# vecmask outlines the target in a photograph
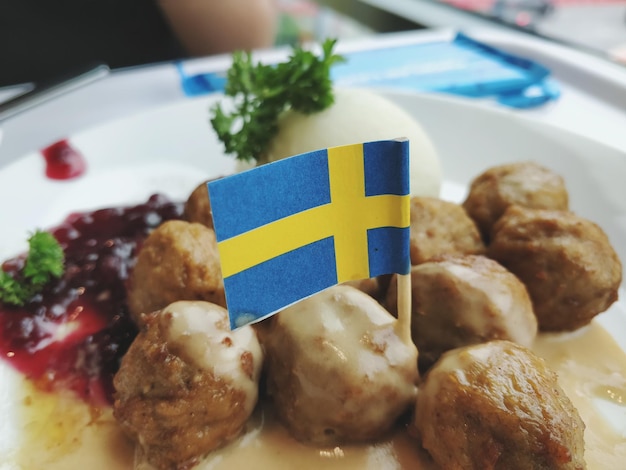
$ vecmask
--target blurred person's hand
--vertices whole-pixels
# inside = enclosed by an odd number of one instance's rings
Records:
[[[272,46],[276,36],[278,17],[278,9],[277,0],[158,0],[159,4],[172,29],[189,54],[199,56],[230,52],[236,50],[249,50]]]

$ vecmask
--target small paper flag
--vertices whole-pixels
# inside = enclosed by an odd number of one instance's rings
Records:
[[[409,143],[405,140],[388,140],[330,148],[311,152],[264,165],[242,173],[210,182],[208,186],[231,326],[235,328],[263,319],[296,302],[338,283],[392,273],[407,274],[410,270],[409,240],[410,210],[409,175]]]

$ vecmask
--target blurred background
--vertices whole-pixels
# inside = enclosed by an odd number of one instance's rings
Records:
[[[511,28],[571,45],[622,63],[626,64],[626,0],[351,0],[324,0],[316,2],[309,0],[280,0],[283,18],[280,42],[293,39],[294,29],[298,29],[303,36],[348,35],[366,34],[371,31],[396,31],[419,28],[450,26],[455,27],[473,24],[491,23],[491,26]]]
[[[0,88],[28,82],[38,82],[67,73],[74,67],[93,62],[105,62],[112,68],[123,68],[227,51],[227,47],[217,50],[195,50],[181,38],[181,32],[189,31],[188,18],[180,18],[181,27],[172,11],[183,4],[207,7],[213,0],[59,0],[0,0]],[[472,26],[513,29],[570,45],[626,65],[626,0],[261,0],[257,1],[276,6],[278,10],[276,33],[273,42],[264,42],[263,47],[274,45],[292,45],[299,42],[320,40],[327,37],[356,38],[378,33],[442,27],[465,28]],[[248,28],[231,15],[227,17],[237,26],[219,24],[218,29],[243,34]],[[197,34],[208,36],[214,27],[195,25]],[[253,0],[229,0],[228,5],[250,6]]]

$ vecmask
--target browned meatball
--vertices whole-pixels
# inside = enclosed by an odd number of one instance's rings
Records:
[[[510,207],[494,227],[493,240],[488,250],[488,255],[502,264],[524,282],[532,299],[534,309],[541,330],[552,331],[574,330],[589,323],[593,317],[607,309],[617,298],[622,276],[622,266],[606,235],[599,226],[570,212]]]
[[[325,445],[374,440],[384,435],[415,400],[417,373],[417,352],[413,343],[405,344],[395,330],[396,320],[378,303],[368,295],[350,286],[340,285],[323,291],[284,310],[271,319],[268,328],[261,329],[261,338],[267,357],[266,363],[268,393],[273,399],[278,416],[294,437],[302,441]]]
[[[129,310],[135,320],[139,321],[141,314],[153,312],[179,300],[203,300],[226,306],[225,297],[216,239],[214,231],[200,224],[181,221],[167,221],[161,225],[147,237],[138,255],[136,264],[129,278],[128,297]]]
[[[173,303],[162,311],[146,316],[144,326],[123,358],[120,368],[114,379],[115,390],[114,414],[123,429],[138,444],[146,459],[158,469],[189,469],[203,456],[239,435],[255,406],[258,394],[258,382],[263,354],[253,329],[246,327],[230,332],[227,312],[222,307],[205,302],[185,302]]]
[[[436,256],[447,254],[481,254],[485,252],[485,247],[482,241],[481,236],[474,222],[460,205],[439,199],[426,197],[411,197],[410,255],[412,264],[416,265]]]
[[[411,327],[413,340],[418,348],[420,370],[426,370],[446,351],[457,347],[499,339],[511,340],[524,346],[530,346],[537,335],[537,322],[526,287],[512,274],[496,262],[485,257],[473,255],[442,257],[413,267],[411,273],[412,297],[412,308]],[[387,303],[391,311],[395,312],[397,286],[394,281],[389,291]]]
[[[562,177],[550,170],[533,162],[520,162],[491,168],[480,175],[472,181],[468,195],[463,205],[470,217],[474,219],[485,240],[489,239],[492,226],[510,205],[520,205],[524,207],[543,209],[568,210],[568,194]]]
[[[414,424],[423,446],[442,469],[451,470],[581,470],[586,468],[584,457],[584,424],[574,406],[558,384],[556,374],[549,369],[543,360],[527,349],[508,341],[495,341],[453,350],[445,354],[429,372],[419,389]]]
[[[189,197],[185,204],[184,212],[184,216],[187,221],[192,222],[199,223],[207,227],[212,229],[214,228],[212,215],[212,211],[208,192],[207,183],[209,181],[205,181],[195,188]]]

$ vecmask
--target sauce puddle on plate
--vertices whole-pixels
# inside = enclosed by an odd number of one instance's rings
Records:
[[[109,408],[95,409],[66,393],[49,394],[35,389],[27,383],[24,389],[25,403],[23,409],[22,449],[15,457],[15,462],[25,469],[45,467],[49,470],[74,468],[147,470],[151,467],[136,460],[132,444],[125,439],[112,416]],[[579,411],[586,425],[586,458],[589,470],[621,469],[626,459],[626,437],[611,425],[594,404],[598,400],[613,400],[616,407],[624,407],[621,394],[626,388],[626,356],[608,333],[596,322],[577,332],[563,335],[540,335],[534,349],[558,373],[560,383]],[[273,419],[271,408],[258,410],[250,422],[246,433],[228,446],[211,454],[197,466],[197,470],[219,470],[248,467],[252,461],[255,469],[280,470],[293,469],[348,469],[397,470],[401,469],[436,470],[435,466],[424,451],[400,426],[389,439],[370,445],[317,448],[306,446],[291,438],[286,429]]]
[[[557,372],[560,384],[578,411],[586,426],[585,433],[585,456],[589,470],[599,470],[624,468],[626,457],[626,355],[606,330],[595,322],[576,332],[565,334],[543,334],[539,336],[533,348],[538,355],[544,358],[552,369]]]
[[[8,468],[14,463],[19,470],[42,469],[85,469],[94,470],[133,469],[134,445],[124,437],[112,415],[112,408],[96,408],[87,404],[68,391],[59,391],[52,393],[42,391],[24,379],[23,390],[23,402],[18,419],[23,425],[19,448]]]

